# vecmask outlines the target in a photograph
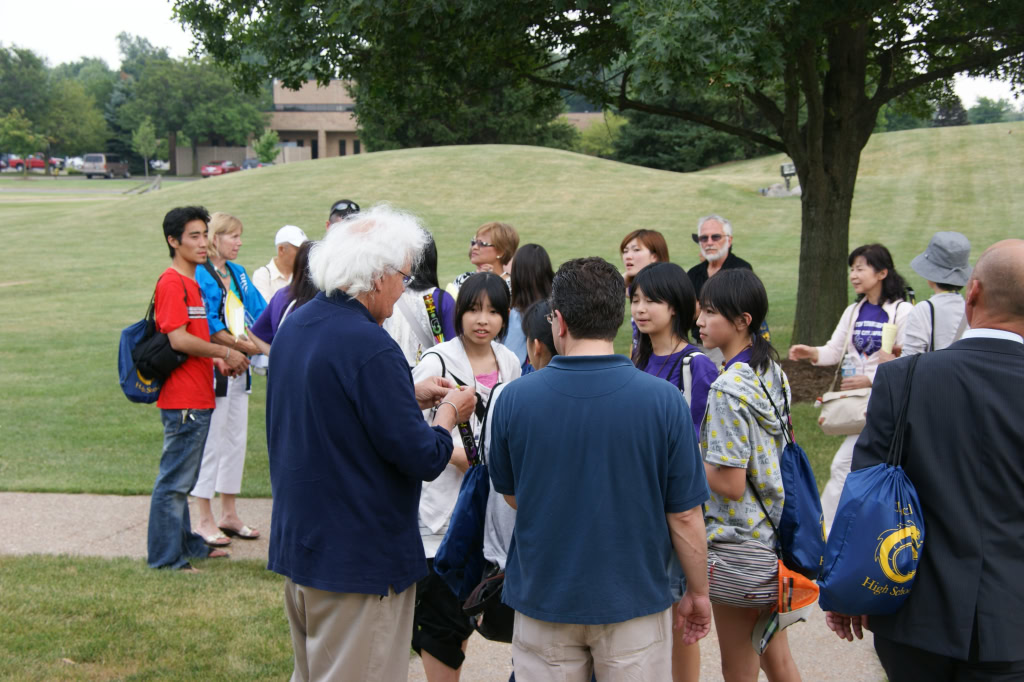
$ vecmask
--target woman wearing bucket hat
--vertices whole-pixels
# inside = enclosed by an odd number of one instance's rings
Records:
[[[965,303],[959,291],[968,281],[971,271],[969,264],[970,244],[967,238],[959,232],[941,231],[933,235],[926,250],[911,261],[911,267],[917,274],[926,279],[934,293],[928,300],[918,303],[908,317],[902,355],[907,356],[945,348],[958,339],[966,328]]]

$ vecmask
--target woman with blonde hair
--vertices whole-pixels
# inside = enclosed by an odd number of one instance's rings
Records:
[[[235,377],[215,376],[216,406],[213,413],[198,476],[191,493],[198,501],[198,522],[195,529],[209,545],[217,547],[231,544],[228,536],[254,540],[261,535],[242,521],[237,513],[235,499],[240,490],[246,449],[248,417],[248,397],[251,391],[251,372]],[[222,211],[211,214],[208,260],[204,267],[196,268],[196,279],[202,290],[212,342],[227,346],[227,353],[241,352],[252,357],[267,349],[247,333],[266,306],[266,302],[248,277],[244,268],[234,262],[242,245],[242,222],[237,218]],[[244,309],[244,329],[229,330],[227,309],[229,300],[241,302]],[[219,521],[214,520],[211,501],[215,493],[221,494],[221,515]]]
[[[470,240],[469,259],[476,269],[458,275],[446,290],[456,299],[459,289],[470,276],[478,272],[492,272],[498,275],[510,286],[511,270],[510,264],[519,246],[519,235],[513,226],[505,222],[492,221],[483,224],[477,228],[474,238]]]

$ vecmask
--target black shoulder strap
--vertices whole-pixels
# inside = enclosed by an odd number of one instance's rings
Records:
[[[935,309],[933,303],[929,300],[924,301],[927,303],[930,309],[931,321],[931,328],[930,343],[928,351],[935,351]]]
[[[147,321],[155,328],[155,301],[156,289],[155,287],[146,317]],[[187,292],[187,286],[182,275],[176,271],[175,272],[181,280],[183,287],[183,300],[187,311],[188,307]],[[158,279],[158,285],[159,283],[159,277]]]
[[[790,411],[784,385],[781,385],[781,390],[784,402],[784,412],[781,413],[772,399],[769,391],[755,371],[754,374],[769,401],[784,431],[784,438],[791,442],[795,442],[790,415]],[[781,377],[776,376],[776,379],[781,383]],[[774,363],[772,363],[773,373],[774,375]]]
[[[421,360],[429,355],[433,355],[439,358],[442,369],[441,377],[450,376],[458,386],[467,386],[467,383],[455,375],[447,372],[445,360],[439,353],[433,351],[429,351],[423,354]]]
[[[222,292],[226,292],[226,289],[223,284],[219,275],[214,267],[208,259],[203,265],[206,270],[211,276],[218,285],[222,291]]]
[[[480,433],[480,442],[482,447],[486,432],[487,423],[494,401],[496,389],[503,384],[499,381],[492,387],[483,416],[481,420]],[[483,447],[478,448],[482,463],[486,464],[486,460]]]
[[[896,422],[894,432],[886,458],[887,464],[901,466],[903,458],[903,448],[907,423],[907,412],[909,404],[912,384],[915,368],[921,355],[917,354],[911,358],[900,409]]]

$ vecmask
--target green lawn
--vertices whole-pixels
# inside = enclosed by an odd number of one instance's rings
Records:
[[[283,603],[283,578],[266,570],[262,561],[199,561],[203,575],[150,570],[142,560],[30,556],[21,558],[0,557],[0,586],[4,587],[0,607],[0,680],[200,680],[286,680],[292,669],[292,649]]]
[[[162,438],[156,407],[128,404],[116,384],[116,351],[120,330],[143,316],[156,278],[169,263],[160,225],[168,208],[194,202],[239,216],[246,227],[240,262],[251,270],[270,260],[275,230],[287,223],[299,225],[314,239],[322,236],[326,209],[338,198],[351,198],[366,206],[384,200],[420,215],[438,242],[443,281],[467,268],[468,241],[480,223],[498,218],[515,224],[525,242],[544,244],[556,264],[574,256],[599,255],[618,263],[617,248],[624,233],[643,226],[665,232],[673,259],[689,267],[698,259],[689,236],[699,215],[714,211],[730,217],[736,229],[736,249],[764,279],[773,305],[768,317],[780,352],[788,345],[795,302],[800,216],[799,200],[760,198],[756,189],[778,181],[779,155],[691,174],[663,172],[548,149],[513,146],[470,146],[377,153],[278,166],[197,182],[165,184],[162,191],[112,200],[68,201],[65,195],[0,195],[0,233],[3,237],[4,273],[0,278],[0,490],[149,493]],[[936,229],[960,229],[978,247],[1021,232],[1016,225],[1024,205],[1019,179],[1024,169],[1024,123],[886,133],[874,136],[864,153],[853,216],[851,245],[880,239],[890,247],[902,272]],[[242,495],[269,495],[263,420],[264,379],[257,377],[251,403],[249,451]],[[797,411],[798,427],[819,472],[826,471],[836,440],[817,435],[810,409]],[[39,179],[27,181],[30,186],[116,187],[121,181]],[[3,189],[24,181],[5,174],[0,181]],[[628,332],[624,325],[618,346],[625,349]],[[925,282],[909,277],[920,293]]]
[[[125,179],[119,178],[110,180],[103,178],[88,179],[84,176],[62,177],[56,178],[38,174],[30,175],[27,180],[19,174],[0,174],[0,188],[6,192],[24,189],[33,191],[42,190],[57,190],[71,192],[84,190],[99,191],[116,191],[120,192],[132,189],[147,182],[145,178],[141,176]]]

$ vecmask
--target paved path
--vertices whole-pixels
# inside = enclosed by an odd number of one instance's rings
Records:
[[[65,554],[110,557],[145,557],[149,497],[22,493],[0,493],[0,555]],[[788,630],[791,648],[804,680],[811,682],[848,681],[873,682],[885,679],[868,639],[850,644],[838,639],[825,627],[821,611],[816,609],[810,622],[798,624]],[[503,682],[511,671],[509,645],[489,642],[475,635],[471,640],[462,678],[463,682]],[[234,558],[265,559],[267,555],[267,535],[270,525],[271,503],[270,499],[238,499],[239,513],[247,524],[262,531],[265,536],[255,541],[234,540],[230,549]],[[721,681],[717,641],[713,631],[702,643],[702,681]],[[409,680],[413,682],[425,681],[419,657],[411,656]]]

